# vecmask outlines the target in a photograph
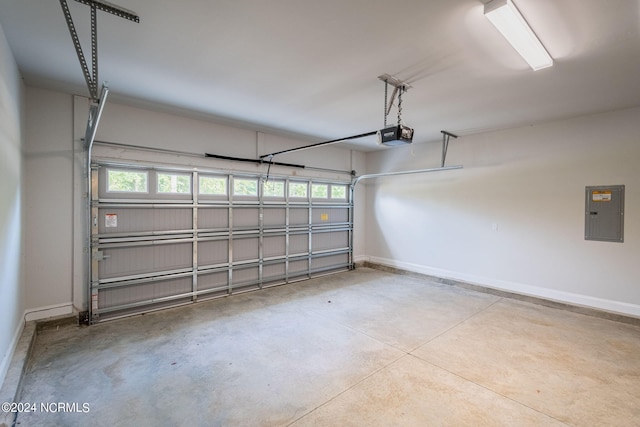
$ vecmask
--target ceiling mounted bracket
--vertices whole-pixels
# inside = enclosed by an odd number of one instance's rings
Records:
[[[378,144],[391,146],[411,143],[413,138],[414,130],[403,123],[402,118],[402,96],[411,86],[407,83],[400,80],[388,74],[384,74],[377,77],[385,83],[384,102],[384,128],[378,132]],[[396,96],[398,100],[397,107],[397,126],[387,127],[387,119]],[[390,100],[388,98],[388,88],[389,84],[395,87]]]
[[[448,147],[450,137],[457,138],[458,138],[458,136],[444,130],[440,132],[443,134],[442,148],[441,167],[443,168],[445,167],[445,163]]]
[[[113,4],[102,0],[75,0],[76,2],[91,6],[103,11],[114,15],[134,22],[139,23],[139,16],[134,12]]]
[[[98,82],[98,56],[97,33],[97,10],[101,10],[119,17],[138,23],[140,18],[134,13],[120,7],[101,0],[74,0],[80,3],[90,6],[91,10],[91,53],[92,69],[90,72],[77,32],[66,0],[60,0],[61,7],[75,48],[92,101],[95,103],[99,103]]]
[[[399,107],[399,112],[398,125],[400,125],[401,103],[401,98],[402,94],[412,87],[407,83],[396,78],[386,73],[377,77],[385,83],[385,97],[384,101],[385,105],[384,118],[384,126],[386,129],[387,123],[387,117],[389,114],[395,98],[398,97]],[[390,99],[388,99],[388,88],[389,84],[394,87],[394,89],[391,95]]]

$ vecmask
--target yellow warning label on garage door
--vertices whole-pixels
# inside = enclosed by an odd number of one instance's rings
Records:
[[[612,191],[608,190],[604,190],[600,191],[592,191],[592,201],[597,202],[610,202],[612,199]]]
[[[329,217],[328,213],[322,213],[320,216],[321,221],[328,221]]]

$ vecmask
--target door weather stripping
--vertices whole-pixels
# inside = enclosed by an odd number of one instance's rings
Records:
[[[101,0],[75,0],[78,2],[90,6],[91,10],[91,62],[92,68],[90,72],[76,29],[66,0],[60,0],[61,7],[75,48],[92,101],[97,104],[99,98],[98,89],[98,55],[97,32],[97,10],[101,10],[125,19],[138,23],[140,18],[134,13],[120,7]]]

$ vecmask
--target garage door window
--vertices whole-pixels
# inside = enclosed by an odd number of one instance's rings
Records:
[[[146,171],[122,170],[110,169],[106,171],[108,176],[107,191],[110,192],[148,193],[148,172]]]
[[[187,194],[191,194],[191,176],[189,175],[180,174],[158,173],[157,176],[157,189],[158,193]]]
[[[234,196],[258,196],[258,181],[254,179],[234,179],[234,188],[233,192]]]
[[[199,176],[199,194],[208,195],[214,195],[227,196],[227,177],[203,176]]]
[[[328,198],[328,184],[312,184],[312,198],[320,199],[324,199]]]
[[[290,182],[289,185],[289,197],[296,198],[307,198],[307,194],[308,188],[307,183],[297,182]]]
[[[347,198],[347,187],[342,185],[332,185],[331,188],[331,198],[333,199],[346,200]]]
[[[285,183],[282,181],[275,181],[271,180],[273,181],[268,181],[264,183],[263,188],[263,197],[269,197],[280,198],[284,197],[285,191]]]

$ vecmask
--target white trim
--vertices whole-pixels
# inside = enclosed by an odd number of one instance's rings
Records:
[[[370,257],[366,255],[357,255],[359,256],[354,256],[354,263],[362,262],[366,262],[370,261]]]
[[[640,305],[632,304],[620,301],[605,299],[586,295],[567,292],[514,282],[499,280],[441,269],[379,257],[372,257],[368,258],[370,262],[396,268],[440,278],[456,280],[493,289],[506,291],[518,294],[525,295],[568,304],[592,308],[635,317],[640,317]]]
[[[22,319],[18,324],[12,340],[9,346],[0,363],[0,388],[1,390],[8,371],[14,354],[19,340],[22,334],[26,322]]]
[[[27,321],[39,320],[59,316],[73,314],[73,304],[71,302],[60,304],[47,306],[33,309],[25,310],[24,318],[26,322]]]

